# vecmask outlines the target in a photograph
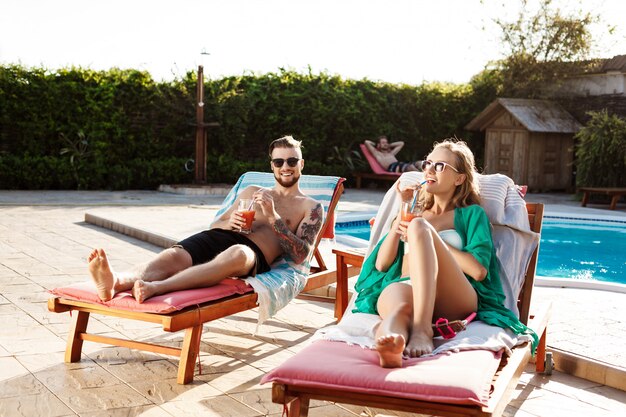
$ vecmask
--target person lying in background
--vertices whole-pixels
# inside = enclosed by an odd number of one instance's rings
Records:
[[[364,144],[383,168],[390,172],[397,172],[418,171],[418,164],[414,162],[399,162],[396,156],[404,146],[404,141],[398,141],[389,143],[387,136],[379,136],[377,144],[369,140],[365,140]]]

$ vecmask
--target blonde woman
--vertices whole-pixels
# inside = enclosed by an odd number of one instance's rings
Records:
[[[479,197],[475,182],[474,155],[464,142],[448,139],[435,145],[422,166],[426,181],[420,191],[419,199],[423,206],[422,214],[408,222],[402,221],[400,215],[393,221],[390,231],[379,243],[364,263],[356,288],[358,292],[355,312],[380,314],[382,320],[376,331],[376,346],[382,367],[402,367],[402,357],[418,357],[433,352],[433,318],[445,317],[449,320],[462,320],[475,311],[478,319],[490,324],[513,330],[517,334],[527,333],[537,337],[513,313],[504,307],[504,296],[497,269],[497,264],[488,217],[479,205]],[[409,244],[410,252],[405,255],[403,239]],[[396,191],[400,194],[407,193],[396,182]]]

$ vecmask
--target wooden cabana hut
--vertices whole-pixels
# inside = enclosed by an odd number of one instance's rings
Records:
[[[572,189],[573,155],[573,136],[581,127],[580,123],[557,103],[546,100],[498,98],[494,101],[469,123],[465,128],[471,131],[485,131],[484,174],[501,173],[511,177],[517,184],[526,185],[532,190],[550,190],[563,189],[568,191]]]

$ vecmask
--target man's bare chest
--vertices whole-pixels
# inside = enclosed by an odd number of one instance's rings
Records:
[[[285,201],[280,201],[275,201],[275,210],[291,231],[295,232],[298,226],[304,218],[304,214],[302,209],[296,204]]]

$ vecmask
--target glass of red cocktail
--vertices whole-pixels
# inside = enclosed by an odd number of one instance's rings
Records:
[[[241,199],[238,206],[238,213],[242,215],[245,221],[245,223],[241,228],[240,232],[245,234],[249,234],[252,230],[252,224],[254,220],[255,216],[254,204],[252,199]]]

